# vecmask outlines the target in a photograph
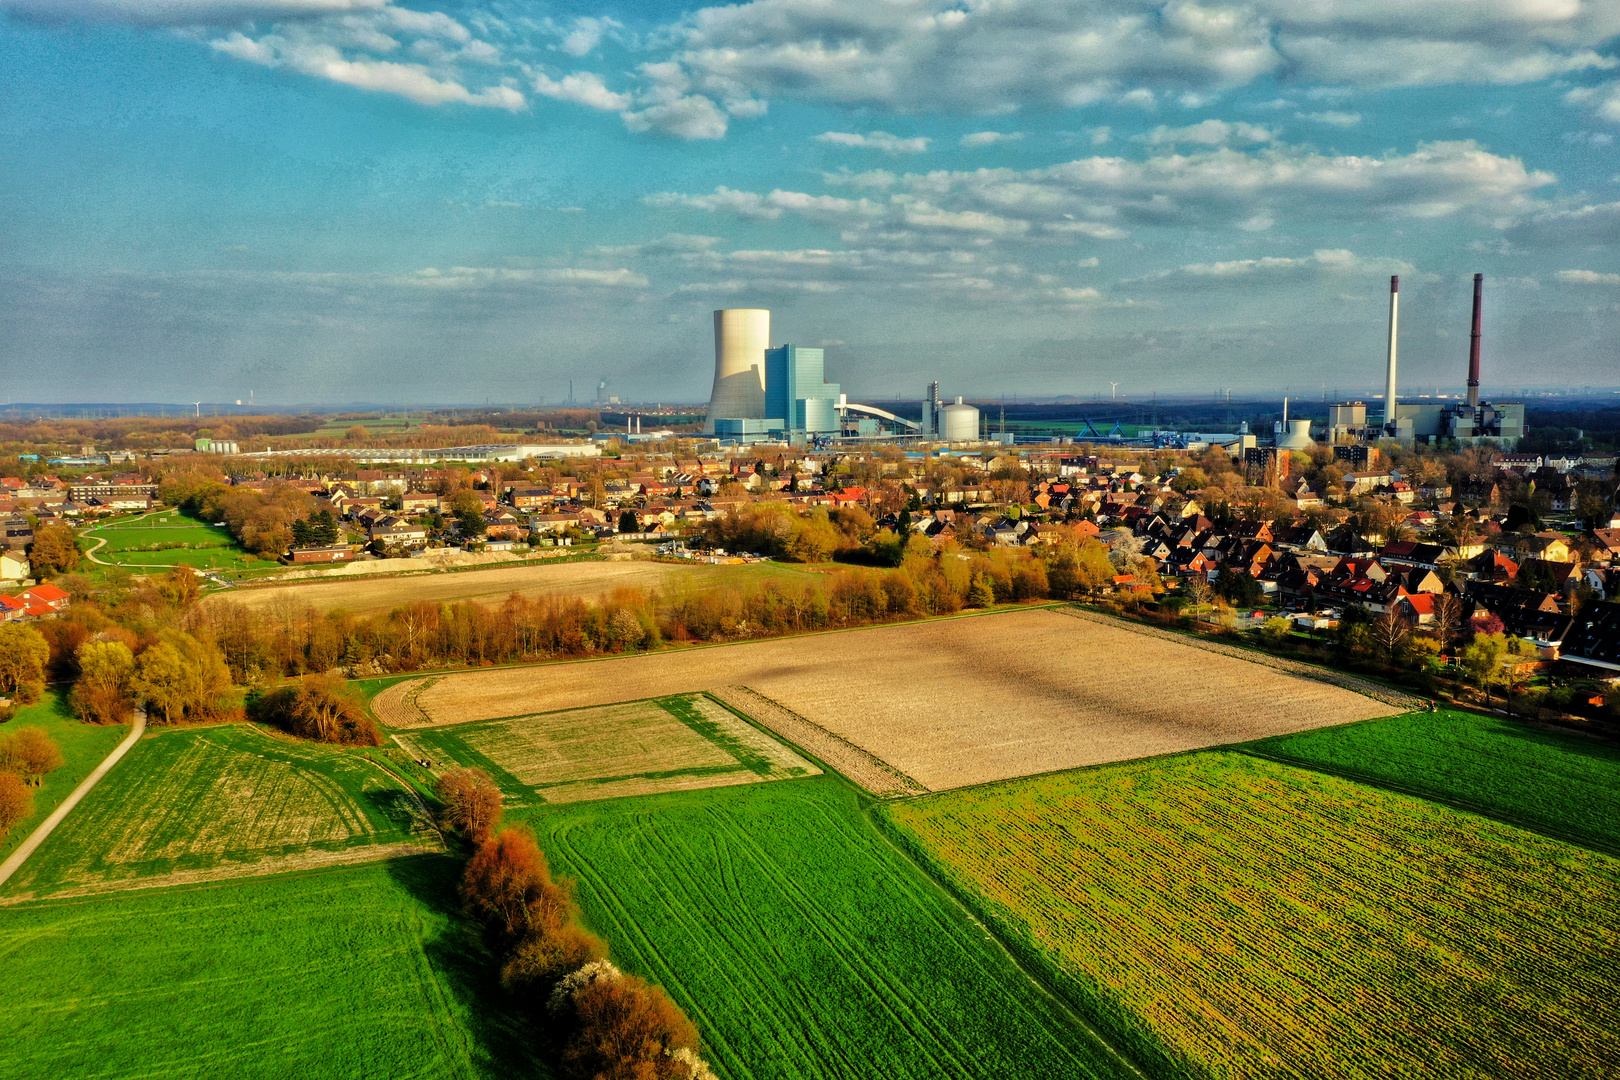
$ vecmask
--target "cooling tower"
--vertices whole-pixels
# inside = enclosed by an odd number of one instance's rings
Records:
[[[763,419],[765,415],[765,350],[769,347],[770,313],[767,309],[726,309],[714,311],[714,326],[716,367],[705,432],[713,435],[715,419]]]

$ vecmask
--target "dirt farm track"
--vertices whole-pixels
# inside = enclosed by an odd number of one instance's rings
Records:
[[[394,727],[421,727],[527,714],[732,686],[747,687],[887,763],[931,790],[1247,740],[1384,715],[1400,710],[1360,694],[1225,655],[1048,610],[1029,610],[586,662],[453,674],[398,683],[378,696],[373,706],[380,719]]]

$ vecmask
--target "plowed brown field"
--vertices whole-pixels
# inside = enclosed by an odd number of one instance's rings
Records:
[[[1030,610],[596,661],[449,675],[395,684],[376,699],[375,712],[397,726],[424,726],[506,717],[743,684],[889,764],[931,790],[1247,740],[1388,714],[1391,706],[1346,690],[1222,655],[1045,610]]]

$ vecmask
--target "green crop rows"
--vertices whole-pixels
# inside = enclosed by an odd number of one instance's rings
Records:
[[[1260,740],[1245,747],[1268,756],[1444,801],[1613,854],[1620,854],[1620,750],[1589,738],[1537,729],[1526,725],[1469,713],[1444,712],[1435,714],[1418,713]]]
[[[1120,1077],[1130,1073],[1051,998],[1040,991],[966,914],[877,833],[848,785],[831,777],[537,809],[526,814],[556,868],[577,878],[588,923],[610,941],[618,962],[666,986],[700,1026],[710,1059],[728,1080],[751,1078],[961,1078]]]
[[[1453,809],[1239,753],[1205,752],[991,785],[892,805],[883,810],[911,844],[1097,1021],[1159,1076],[1357,1078],[1415,1076],[1613,1077],[1620,1046],[1620,863],[1578,847]]]
[[[515,1037],[480,937],[456,911],[457,860],[427,855],[384,863],[192,888],[140,891],[77,901],[49,900],[0,909],[0,994],[6,1004],[6,1036],[0,1039],[0,1075],[11,1080],[147,1080],[402,1078],[456,1080],[540,1075]]]
[[[146,738],[129,752],[4,886],[5,895],[43,894],[66,888],[103,887],[155,875],[183,872],[207,876],[228,875],[258,860],[417,840],[431,843],[415,801],[390,775],[357,754],[276,738],[243,724],[213,728],[166,731]]]

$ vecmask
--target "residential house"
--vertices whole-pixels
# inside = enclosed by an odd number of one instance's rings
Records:
[[[1589,603],[1572,621],[1572,625],[1564,636],[1560,651],[1562,659],[1582,666],[1587,674],[1611,681],[1620,680],[1620,603],[1609,601]]]

